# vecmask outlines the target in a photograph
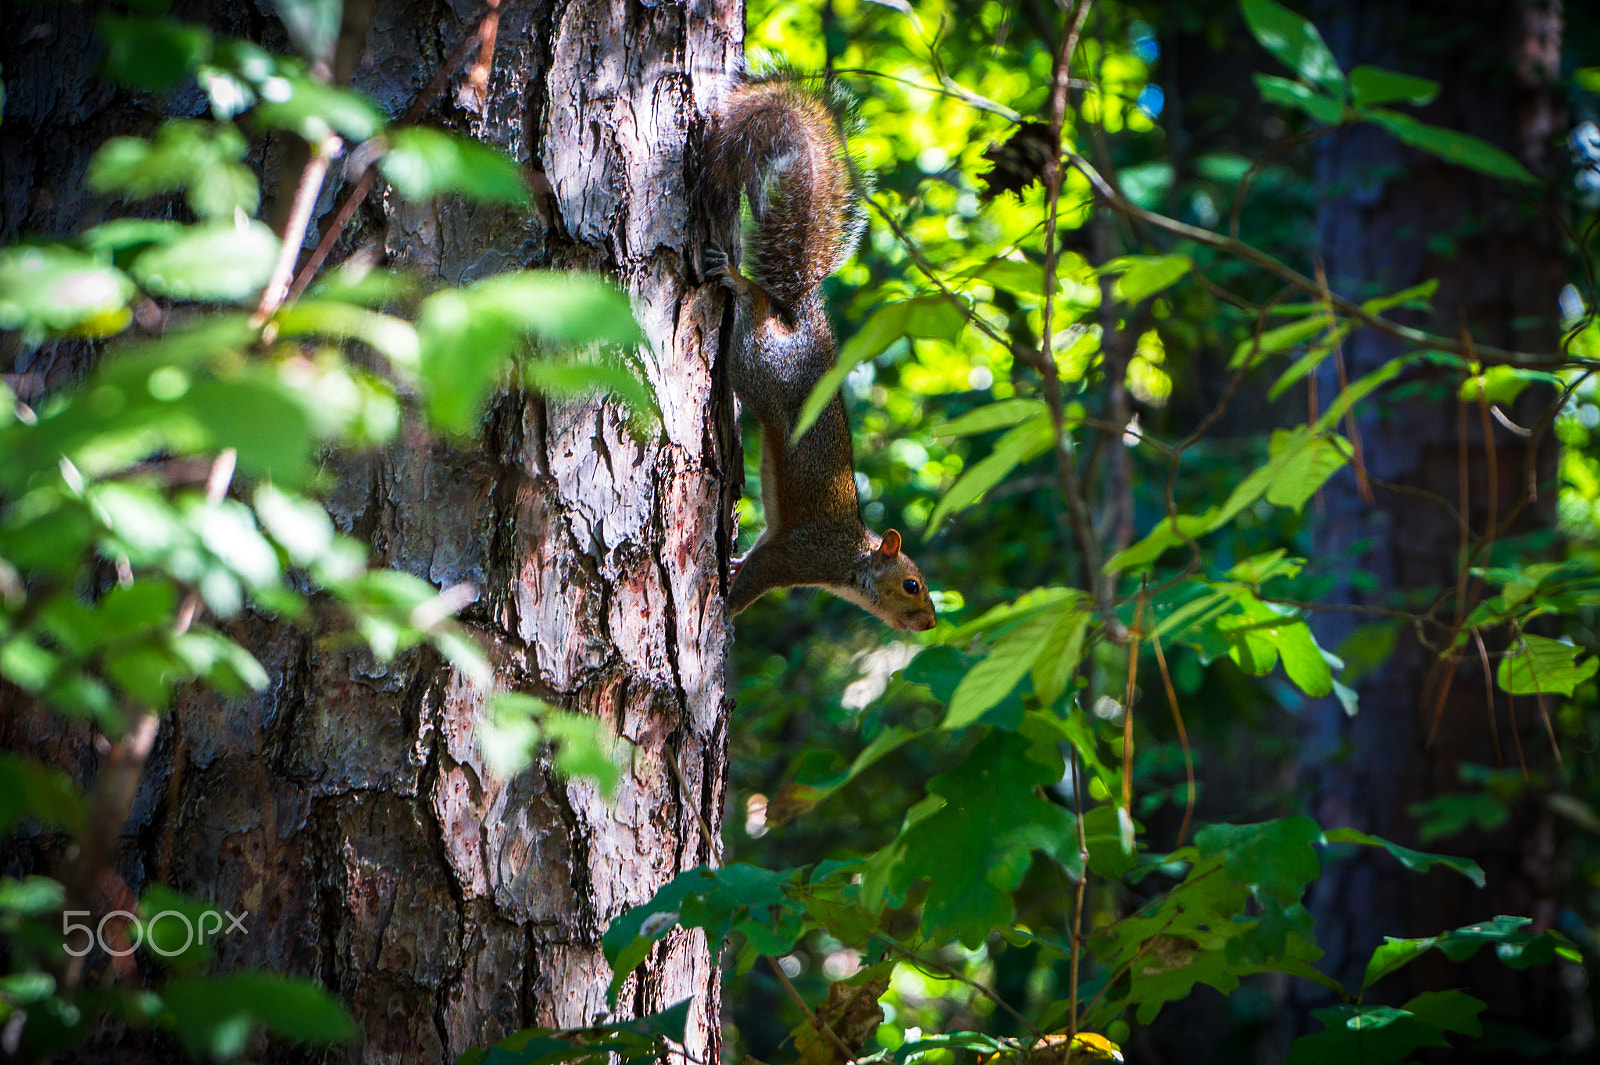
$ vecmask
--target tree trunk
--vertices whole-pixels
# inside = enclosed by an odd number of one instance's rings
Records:
[[[189,692],[165,721],[124,835],[119,871],[136,896],[156,881],[241,914],[246,932],[219,941],[222,967],[258,967],[317,978],[345,1001],[365,1031],[361,1044],[333,1054],[351,1061],[445,1061],[527,1025],[580,1026],[607,1012],[608,971],[597,940],[608,921],[684,869],[719,860],[727,736],[725,578],[738,473],[730,403],[712,373],[720,308],[690,291],[692,133],[717,96],[742,36],[743,6],[503,1],[486,95],[447,91],[428,118],[502,146],[549,181],[533,211],[372,199],[343,245],[378,248],[389,263],[453,284],[532,265],[603,270],[621,278],[651,345],[641,356],[663,414],[659,438],[639,441],[611,401],[556,403],[516,393],[500,398],[486,419],[481,443],[443,444],[413,426],[387,453],[330,458],[338,480],[328,505],[340,527],[373,543],[378,560],[446,587],[468,583],[478,594],[463,616],[492,655],[497,684],[596,715],[638,747],[612,803],[586,783],[564,783],[543,763],[504,783],[489,777],[473,733],[486,696],[428,651],[380,664],[345,641],[252,617],[231,628],[272,673],[272,685],[244,703]],[[8,5],[0,19],[0,56],[9,89],[0,188],[4,234],[71,232],[106,213],[79,190],[88,153],[112,133],[149,131],[148,121],[91,78],[100,48],[79,5]],[[377,4],[354,83],[397,116],[480,17],[481,5],[394,1]],[[618,1012],[636,1016],[693,997],[687,1048],[697,1061],[718,1060],[719,977],[701,932],[670,937],[624,990]],[[285,50],[281,26],[257,11],[218,5],[215,28]],[[15,355],[14,369],[53,387],[74,371],[51,352]],[[257,1045],[254,1060],[287,1060],[289,1047]],[[326,218],[340,183],[330,182],[318,210]],[[287,197],[293,174],[265,192]],[[267,170],[287,152],[270,146]]]
[[[1333,289],[1360,299],[1439,278],[1432,319],[1418,324],[1451,337],[1466,325],[1479,342],[1531,352],[1555,352],[1560,344],[1556,301],[1565,276],[1560,237],[1548,214],[1529,215],[1525,191],[1409,150],[1374,125],[1361,125],[1322,140],[1317,166],[1320,248]],[[1454,595],[1463,536],[1455,517],[1435,500],[1387,488],[1426,492],[1462,512],[1477,543],[1494,519],[1503,521],[1537,483],[1537,497],[1503,536],[1548,524],[1554,509],[1554,442],[1546,433],[1532,442],[1493,425],[1493,470],[1478,407],[1454,399],[1460,375],[1408,373],[1427,385],[1386,411],[1369,401],[1357,421],[1364,463],[1375,484],[1375,505],[1364,500],[1350,470],[1330,482],[1313,517],[1316,561],[1339,581],[1330,601],[1415,608],[1417,598],[1447,592],[1439,623],[1428,628],[1436,647],[1448,643],[1457,608]],[[1326,828],[1348,825],[1416,846],[1409,803],[1468,788],[1457,776],[1462,762],[1516,766],[1521,749],[1535,769],[1551,764],[1537,705],[1491,690],[1469,638],[1469,658],[1448,670],[1436,669],[1437,656],[1402,625],[1393,652],[1359,683],[1360,711],[1350,720],[1330,698],[1305,714],[1301,766],[1316,816]],[[1560,4],[1519,0],[1396,4],[1363,0],[1322,4],[1311,11],[1345,69],[1364,63],[1439,79],[1443,92],[1419,117],[1428,122],[1471,133],[1512,152],[1535,173],[1548,173],[1560,132],[1552,86],[1559,70]],[[1550,926],[1556,909],[1550,813],[1525,801],[1496,833],[1461,833],[1428,848],[1472,857],[1486,868],[1487,891],[1438,868],[1423,879],[1374,851],[1329,862],[1311,902],[1330,973],[1357,987],[1365,960],[1386,935],[1428,935],[1504,913],[1532,916],[1540,928]],[[1564,1031],[1557,973],[1545,967],[1514,973],[1484,952],[1465,970],[1432,956],[1385,982],[1369,1000],[1399,1003],[1421,990],[1463,986],[1489,1004],[1488,1016],[1558,1038]],[[1365,328],[1351,335],[1343,354],[1351,381],[1403,352],[1400,342]],[[1324,612],[1312,622],[1322,645],[1333,648],[1370,617]],[[1331,364],[1316,382],[1325,407],[1340,389]],[[1377,591],[1362,593],[1348,579],[1357,567],[1375,575]],[[1539,414],[1528,407],[1512,416],[1533,425]]]

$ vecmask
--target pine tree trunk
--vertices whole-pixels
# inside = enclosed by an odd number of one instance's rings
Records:
[[[1438,277],[1433,317],[1416,323],[1452,338],[1468,325],[1479,342],[1533,353],[1559,348],[1557,300],[1564,278],[1562,243],[1549,215],[1524,211],[1525,192],[1405,148],[1370,123],[1325,138],[1318,153],[1319,243],[1331,285],[1344,295],[1364,299]],[[1442,500],[1462,512],[1476,538],[1512,513],[1536,481],[1538,494],[1507,534],[1548,526],[1554,512],[1554,441],[1546,432],[1532,442],[1494,424],[1492,471],[1480,409],[1455,400],[1459,376],[1439,372],[1385,413],[1369,402],[1357,422],[1364,463],[1377,488],[1369,504],[1349,470],[1329,484],[1313,517],[1317,564],[1344,577],[1330,600],[1381,606],[1397,595],[1454,594],[1462,547],[1460,526]],[[1437,670],[1436,645],[1448,642],[1457,604],[1448,597],[1426,648],[1402,625],[1392,653],[1359,683],[1360,711],[1350,719],[1331,698],[1305,714],[1301,766],[1315,815],[1328,828],[1347,825],[1418,846],[1410,803],[1470,788],[1458,778],[1462,763],[1518,767],[1520,739],[1533,770],[1548,768],[1552,759],[1535,702],[1491,690],[1469,637],[1469,658],[1450,670]],[[1438,79],[1443,91],[1419,118],[1481,137],[1513,153],[1537,175],[1549,172],[1561,131],[1552,86],[1559,70],[1560,4],[1515,0],[1397,5],[1376,1],[1314,5],[1312,13],[1346,70],[1363,63]],[[1329,862],[1311,900],[1328,971],[1353,987],[1382,936],[1424,936],[1502,914],[1531,915],[1542,930],[1556,918],[1553,830],[1549,810],[1524,801],[1501,830],[1458,834],[1426,848],[1472,857],[1487,870],[1487,891],[1439,868],[1421,878],[1378,851]],[[1368,1001],[1400,1003],[1421,990],[1463,986],[1489,1003],[1488,1018],[1525,1025],[1546,1037],[1563,1034],[1563,999],[1554,969],[1512,971],[1484,953],[1465,969],[1431,955],[1382,984]],[[1351,381],[1403,352],[1400,342],[1365,328],[1352,334],[1343,352]],[[1356,626],[1379,618],[1324,612],[1312,622],[1322,646],[1335,648]],[[1531,427],[1553,397],[1546,391],[1511,414]],[[1324,405],[1340,385],[1330,364],[1317,380]],[[1376,591],[1361,592],[1348,578],[1358,567],[1376,576]]]
[[[379,560],[445,587],[470,584],[477,597],[462,615],[491,654],[499,688],[528,692],[599,717],[638,747],[612,803],[586,783],[564,783],[543,763],[507,782],[489,777],[473,733],[486,696],[428,651],[381,664],[343,640],[252,618],[230,629],[268,666],[272,685],[245,703],[188,693],[165,721],[125,832],[118,870],[135,896],[157,881],[240,914],[247,932],[220,941],[222,968],[256,967],[317,978],[345,1001],[365,1030],[361,1044],[332,1053],[345,1061],[442,1062],[528,1025],[580,1026],[608,1012],[599,935],[611,919],[684,869],[719,861],[727,737],[725,576],[738,471],[729,403],[712,376],[719,307],[693,297],[690,282],[692,144],[742,38],[742,6],[503,0],[486,93],[480,103],[459,76],[426,118],[502,146],[548,181],[533,211],[372,198],[342,244],[448,284],[531,266],[601,270],[619,277],[651,342],[641,356],[663,413],[659,437],[637,440],[612,401],[559,403],[514,393],[495,402],[479,440],[447,445],[412,427],[384,454],[331,457],[338,481],[328,504],[340,527],[373,543]],[[94,83],[99,47],[81,6],[8,5],[0,19],[0,56],[10,97],[0,132],[3,235],[73,232],[107,213],[79,190],[89,151],[113,133],[148,131],[156,113]],[[392,115],[400,113],[485,10],[478,5],[395,1],[377,4],[353,81]],[[719,978],[699,932],[669,938],[624,990],[618,1012],[635,1016],[693,997],[687,1049],[700,1061],[718,1060]],[[8,352],[10,368],[44,388],[69,382],[82,355]],[[214,27],[285,50],[281,26],[255,9],[220,4]],[[170,1050],[108,1031],[101,1048],[144,1046],[151,1061]],[[35,749],[82,744],[81,731],[56,728]],[[282,1061],[298,1051],[271,1044],[251,1047],[252,1060]],[[268,178],[289,153],[278,143],[266,151]],[[340,184],[331,181],[318,210],[325,219]]]

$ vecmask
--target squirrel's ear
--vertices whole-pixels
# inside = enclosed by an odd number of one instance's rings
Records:
[[[899,554],[902,544],[901,536],[896,529],[889,529],[884,534],[878,551],[884,558],[892,558]]]

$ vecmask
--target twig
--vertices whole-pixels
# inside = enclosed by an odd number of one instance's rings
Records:
[[[288,294],[288,301],[298,300],[323,265],[344,230],[374,185],[377,175],[376,170],[370,165],[364,169],[356,183],[342,199],[324,230],[316,247],[296,275]],[[495,4],[484,12],[473,32],[464,38],[447,58],[428,85],[418,94],[395,124],[403,126],[414,123],[448,84],[450,80],[475,47],[483,43],[487,22],[495,18],[497,26],[499,0],[495,0]]]
[[[815,1031],[826,1036],[843,1055],[847,1065],[855,1065],[855,1056],[830,1025],[815,1014],[798,993],[777,959],[770,955],[764,955],[789,996],[801,1010]]]
[[[226,495],[236,468],[237,452],[232,447],[220,452],[214,462],[206,483],[206,502],[212,506],[218,505]],[[198,611],[200,597],[198,591],[191,591],[186,597],[177,614],[174,625],[174,634],[181,635],[189,630]]]
[[[253,327],[259,328],[268,320],[288,296],[294,269],[315,204],[320,194],[330,161],[342,150],[343,140],[332,134],[314,146],[297,184],[289,215],[282,234],[279,255],[251,323]]]
[[[1253,246],[1145,209],[1130,201],[1114,188],[1088,161],[1069,149],[1065,154],[1070,164],[1084,174],[1096,191],[1121,213],[1153,227],[1235,256],[1262,268],[1308,294],[1321,295],[1315,281]],[[1381,332],[1419,346],[1469,358],[1469,352],[1461,343],[1444,336],[1397,324],[1365,310],[1359,304],[1335,294],[1332,301],[1339,312]],[[1556,356],[1523,352],[1479,344],[1475,346],[1476,353],[1507,365],[1548,368]],[[1570,365],[1600,368],[1600,361],[1568,358],[1564,361]]]
[[[1082,925],[1086,886],[1090,874],[1088,849],[1084,824],[1084,810],[1082,777],[1079,754],[1074,746],[1069,752],[1080,866],[1079,875],[1075,888],[1070,936],[1069,981],[1069,997],[1070,1007],[1068,1031],[1069,1037],[1078,1034],[1080,1016],[1078,1005],[1081,957],[1083,949]]]
[[[1050,140],[1055,150],[1046,174],[1048,208],[1044,246],[1044,297],[1038,369],[1042,376],[1055,444],[1056,461],[1069,524],[1077,542],[1092,595],[1108,634],[1114,639],[1120,636],[1120,625],[1115,612],[1108,577],[1102,570],[1100,550],[1078,473],[1072,438],[1065,425],[1061,388],[1052,350],[1059,250],[1057,244],[1060,199],[1064,176],[1060,163],[1070,62],[1093,0],[1078,0],[1077,9],[1055,59],[1051,100]]]
[[[1173,850],[1183,847],[1195,812],[1197,797],[1195,767],[1186,727],[1179,705],[1174,685],[1165,659],[1158,632],[1151,630],[1150,639],[1184,757],[1187,786],[1187,798],[1183,820]]]

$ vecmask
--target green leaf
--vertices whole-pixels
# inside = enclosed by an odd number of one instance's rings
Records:
[[[256,220],[240,226],[228,221],[178,228],[167,242],[152,246],[136,255],[128,268],[135,279],[150,292],[183,300],[214,301],[237,301],[257,294],[269,279],[278,254],[279,240],[269,227]]]
[[[53,246],[22,246],[0,249],[0,330],[16,330],[34,334],[57,333],[80,329],[95,337],[120,331],[132,318],[126,308],[136,289],[125,273],[98,259],[70,249]]]
[[[267,128],[291,131],[313,144],[319,144],[335,132],[358,142],[373,136],[384,127],[384,118],[365,97],[354,91],[335,87],[306,76],[274,78],[263,90],[264,100],[251,112],[256,121]]]
[[[379,313],[353,304],[321,299],[302,299],[280,309],[273,319],[281,336],[294,337],[318,336],[361,340],[383,354],[399,370],[408,374],[415,373],[419,365],[421,344],[416,329],[404,319]]]
[[[1075,677],[1082,659],[1085,642],[1093,616],[1085,600],[1080,600],[1076,608],[1063,611],[1040,648],[1032,668],[1032,684],[1041,703],[1048,707],[1057,701]]]
[[[1352,449],[1342,437],[1332,434],[1311,436],[1301,431],[1274,430],[1270,446],[1274,459],[1273,472],[1265,493],[1266,501],[1275,506],[1286,507],[1298,512],[1348,460]]]
[[[1019,423],[1047,413],[1044,403],[1036,399],[1022,398],[1012,398],[985,404],[958,417],[935,427],[933,431],[934,435],[942,437],[955,437],[975,435],[996,429],[1009,428]]]
[[[1506,405],[1513,404],[1526,388],[1536,383],[1545,383],[1560,391],[1565,389],[1565,383],[1558,374],[1503,365],[1487,367],[1483,373],[1469,377],[1463,381],[1458,391],[1458,396],[1461,400],[1475,403],[1481,401],[1489,404]]]
[[[334,543],[334,530],[332,522],[322,504],[314,500],[287,494],[269,483],[257,486],[254,495],[254,508],[264,527],[297,565],[308,565],[323,556]]]
[[[14,753],[0,751],[0,833],[9,833],[24,819],[31,818],[44,825],[65,829],[75,835],[84,827],[84,805],[71,780],[66,774]]]
[[[530,360],[522,365],[522,380],[530,388],[551,397],[583,397],[598,394],[609,394],[625,403],[636,412],[651,418],[657,413],[654,397],[638,369],[633,364],[603,357],[592,358],[544,359]]]
[[[925,527],[925,537],[931,537],[946,518],[977,502],[985,493],[1009,476],[1017,466],[1033,460],[1048,451],[1053,444],[1054,434],[1048,415],[1039,412],[1014,427],[999,439],[988,456],[966,469],[936,505]]]
[[[903,892],[920,878],[930,881],[922,916],[922,933],[936,942],[956,935],[970,948],[977,948],[995,927],[1012,923],[1015,916],[1012,894],[1029,867],[1033,849],[1076,847],[1070,812],[1042,798],[1039,787],[1060,781],[1064,767],[1053,745],[1035,745],[1018,734],[996,731],[984,739],[959,766],[930,780],[928,792],[946,799],[942,807],[908,827],[897,842],[904,852],[890,873],[894,891]]]
[[[65,903],[65,887],[60,882],[44,876],[30,875],[21,880],[8,877],[0,877],[0,915],[15,915],[28,917],[48,915],[61,910]]]
[[[1240,9],[1253,36],[1270,52],[1305,82],[1319,86],[1342,102],[1348,94],[1345,76],[1317,29],[1308,21],[1273,0],[1241,0]]]
[[[602,936],[603,953],[614,974],[607,996],[614,1003],[621,987],[657,942],[677,927],[704,929],[714,952],[730,931],[739,930],[757,952],[774,955],[788,952],[804,929],[798,904],[787,897],[786,888],[794,878],[793,870],[767,871],[741,862],[713,870],[702,866],[682,873],[658,890],[648,903],[630,909],[613,920]]]
[[[1546,692],[1571,696],[1577,685],[1593,676],[1600,667],[1600,659],[1590,655],[1579,664],[1576,660],[1583,650],[1568,643],[1524,632],[1514,652],[1500,661],[1496,676],[1497,686],[1513,695],[1525,695]]]
[[[1382,1065],[1407,1061],[1414,1051],[1429,1047],[1445,1047],[1449,1045],[1438,1028],[1415,1017],[1407,1011],[1385,1006],[1342,1005],[1312,1012],[1325,1026],[1324,1030],[1297,1038],[1292,1045],[1284,1065],[1345,1065],[1351,1063]]]
[[[556,344],[634,344],[643,339],[625,296],[597,277],[551,272],[523,272],[497,276],[463,288],[440,291],[423,300],[416,325],[421,344],[420,373],[429,394],[429,415],[444,428],[464,432],[471,428],[486,393],[497,381],[510,356],[531,336]]]
[[[620,780],[619,756],[624,750],[623,741],[610,732],[597,717],[563,711],[539,699],[521,693],[501,692],[491,698],[487,713],[480,718],[477,729],[478,740],[488,768],[497,779],[507,780],[529,767],[540,744],[554,744],[552,763],[563,776],[590,779],[609,798]]]
[[[132,137],[115,138],[103,145],[90,162],[87,182],[100,192],[120,192],[136,199],[187,188],[190,207],[203,219],[232,219],[237,210],[253,215],[259,203],[259,191],[253,174],[240,163],[247,147],[244,137],[232,125],[197,121],[170,121],[162,124],[153,141]]]
[[[1345,110],[1339,101],[1299,83],[1282,78],[1258,73],[1253,78],[1264,100],[1277,105],[1292,107],[1304,112],[1317,121],[1326,125],[1337,125],[1346,118]]]
[[[1263,332],[1257,337],[1253,337],[1238,344],[1229,363],[1229,369],[1236,369],[1244,365],[1246,361],[1264,355],[1285,351],[1318,335],[1328,328],[1329,320],[1323,313],[1312,312],[1299,320]]]
[[[179,23],[167,18],[125,18],[104,14],[97,23],[108,44],[104,72],[109,79],[138,90],[159,91],[171,86],[184,76],[193,65],[209,58],[212,48],[211,34],[201,27]]]
[[[1401,356],[1387,362],[1375,370],[1352,383],[1337,396],[1313,426],[1314,431],[1320,433],[1329,430],[1350,410],[1374,391],[1398,375],[1409,360],[1409,356]]]
[[[1437,945],[1438,937],[1407,939],[1398,939],[1386,936],[1384,943],[1374,950],[1366,968],[1361,987],[1363,992],[1369,989],[1379,980],[1403,967]]]
[[[1322,839],[1322,831],[1310,818],[1296,816],[1250,825],[1212,824],[1196,832],[1195,843],[1202,857],[1222,856],[1227,876],[1235,882],[1249,887],[1263,898],[1271,898],[1287,904],[1298,902],[1307,885],[1319,875],[1320,867],[1313,845]]]
[[[1327,831],[1322,837],[1326,843],[1350,843],[1383,848],[1410,870],[1417,873],[1425,872],[1434,865],[1440,865],[1453,870],[1467,878],[1480,888],[1486,883],[1484,872],[1478,864],[1468,859],[1416,851],[1352,828],[1340,828]]]
[[[222,977],[182,978],[170,981],[161,990],[163,1026],[173,1031],[192,1054],[230,1059],[243,1054],[257,1026],[291,1042],[323,1044],[354,1041],[359,1031],[336,999],[310,981],[288,978],[264,972],[246,972]]]
[[[344,0],[272,0],[276,9],[296,48],[310,58],[326,62],[332,60],[343,13]]]
[[[1358,66],[1351,71],[1349,76],[1354,104],[1359,107],[1403,101],[1418,106],[1428,105],[1438,96],[1440,83],[1429,79],[1368,66]]]
[[[390,138],[390,148],[380,159],[379,166],[385,178],[407,199],[424,200],[446,193],[459,193],[475,201],[525,204],[528,198],[528,190],[517,164],[506,155],[480,142],[424,127],[408,127],[395,131]]]
[[[1023,621],[996,640],[988,655],[973,666],[955,690],[942,726],[945,730],[963,728],[976,722],[991,708],[1000,702],[1033,667],[1041,652],[1049,646],[1062,615],[1052,611],[1044,611]]]
[[[1490,920],[1447,932],[1438,937],[1440,950],[1453,961],[1460,962],[1471,958],[1483,945],[1493,945],[1499,961],[1519,970],[1552,963],[1558,956],[1570,961],[1578,961],[1578,951],[1565,936],[1553,930],[1537,933],[1531,931],[1531,918],[1503,915]]]
[[[1476,137],[1456,131],[1423,123],[1408,115],[1381,108],[1371,108],[1361,112],[1364,116],[1388,130],[1403,143],[1430,153],[1448,161],[1494,177],[1530,184],[1538,184],[1537,179],[1518,161],[1508,153]]]
[[[1510,811],[1505,801],[1497,796],[1483,792],[1460,792],[1440,795],[1428,800],[1412,804],[1407,807],[1408,814],[1420,821],[1419,836],[1422,842],[1427,843],[1472,829],[1490,832],[1498,828],[1508,820]]]
[[[1127,305],[1133,306],[1165,289],[1186,275],[1194,265],[1188,257],[1179,255],[1158,256],[1125,256],[1114,259],[1101,268],[1103,272],[1122,272],[1115,285],[1116,295]]]
[[[948,341],[954,340],[966,325],[966,317],[959,308],[942,296],[919,298],[880,306],[841,348],[834,365],[812,387],[790,434],[790,440],[797,440],[807,432],[839,392],[848,376],[857,365],[884,352],[891,344],[905,336]]]
[[[1403,1004],[1402,1008],[1418,1019],[1443,1031],[1458,1032],[1475,1038],[1482,1035],[1482,1026],[1478,1016],[1486,1009],[1486,1004],[1458,989],[1424,992]]]
[[[1431,309],[1433,296],[1438,289],[1439,283],[1437,279],[1428,280],[1386,296],[1369,298],[1361,303],[1362,310],[1370,314],[1377,315],[1398,306],[1403,306],[1409,309],[1425,311]]]

